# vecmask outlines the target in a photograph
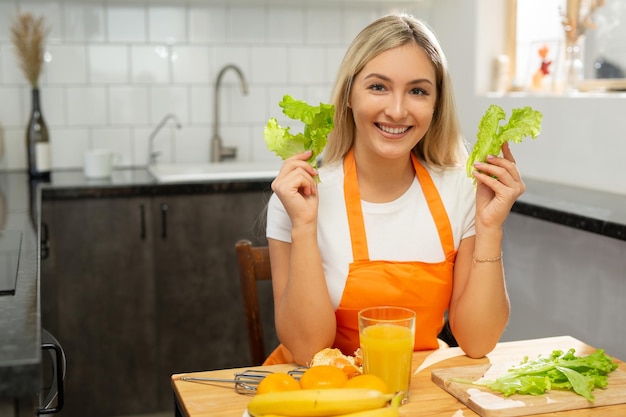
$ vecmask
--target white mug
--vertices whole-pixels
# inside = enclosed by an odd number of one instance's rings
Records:
[[[90,150],[85,153],[84,172],[85,177],[97,179],[98,178],[107,178],[111,176],[113,166],[117,159],[117,155],[110,151],[105,149],[93,149],[95,150]]]

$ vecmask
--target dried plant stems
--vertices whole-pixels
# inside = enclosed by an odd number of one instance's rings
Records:
[[[16,50],[19,65],[32,88],[37,88],[40,75],[43,67],[44,57],[45,41],[49,31],[45,26],[43,17],[36,18],[30,13],[22,13],[13,22],[11,26],[11,38]]]
[[[566,37],[569,42],[574,42],[585,33],[586,29],[594,29],[595,25],[591,18],[597,8],[604,6],[606,0],[567,0],[567,7],[566,11],[563,15],[562,23],[566,33]]]

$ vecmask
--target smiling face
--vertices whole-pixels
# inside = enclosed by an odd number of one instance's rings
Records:
[[[367,63],[354,79],[350,96],[350,102],[356,127],[355,148],[360,153],[366,153],[379,158],[393,159],[406,156],[425,134],[430,125],[437,100],[436,78],[434,66],[423,49],[412,42],[383,52]]]

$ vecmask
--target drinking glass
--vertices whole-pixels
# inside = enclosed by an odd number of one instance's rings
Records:
[[[390,393],[396,393],[400,391],[404,393],[402,404],[408,403],[412,361],[415,333],[415,311],[406,308],[390,306],[378,306],[364,309],[358,312],[360,344],[363,361],[363,373],[376,375],[385,381]]]

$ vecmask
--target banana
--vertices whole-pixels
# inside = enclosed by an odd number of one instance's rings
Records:
[[[401,402],[404,397],[404,392],[398,392],[393,398],[389,406],[381,408],[368,410],[354,413],[346,414],[338,417],[400,417],[399,409]]]
[[[334,416],[335,417],[399,417],[399,407],[403,397],[404,397],[404,393],[400,392],[394,396],[389,406],[384,406],[380,408],[374,408],[372,409]],[[292,417],[292,415],[265,414],[261,417]]]
[[[248,411],[251,416],[279,415],[293,417],[322,417],[333,416],[380,408],[384,407],[394,396],[385,394],[377,390],[358,388],[336,388],[334,389],[315,389],[258,394],[252,398],[248,404]]]
[[[380,408],[362,411],[353,413],[337,415],[331,417],[399,417],[399,413],[398,409],[394,409],[390,407],[384,407]],[[273,414],[267,414],[260,417],[293,417],[293,416]]]

